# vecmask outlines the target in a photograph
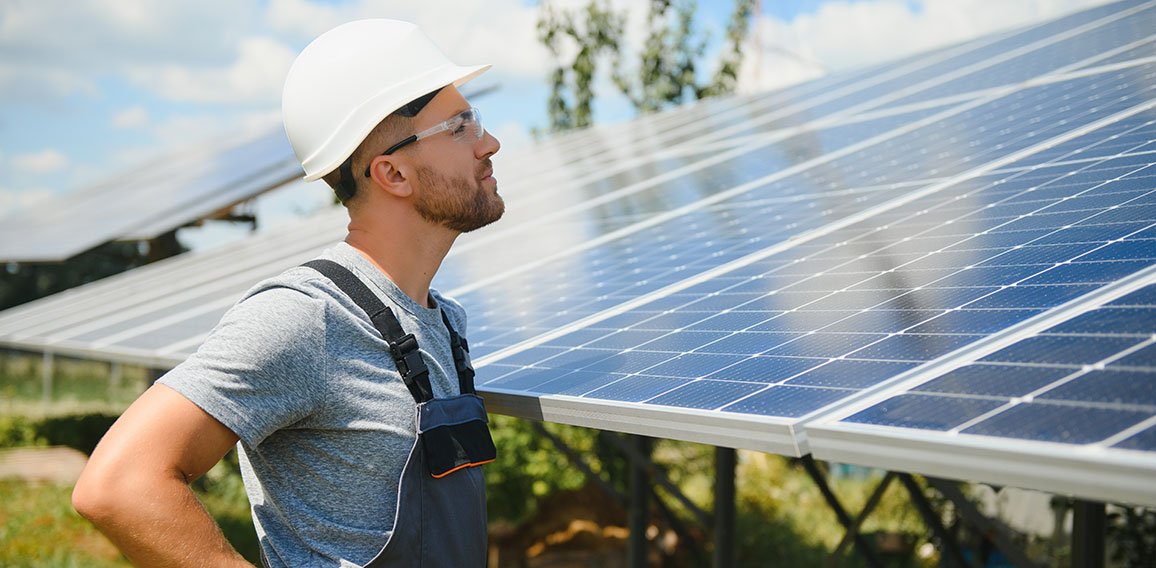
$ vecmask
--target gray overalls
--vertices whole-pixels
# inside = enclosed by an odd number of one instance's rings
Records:
[[[325,275],[366,312],[377,329],[388,343],[399,372],[417,404],[416,422],[417,436],[401,475],[393,531],[383,548],[364,568],[405,567],[435,568],[440,567],[467,568],[485,566],[487,557],[485,485],[480,465],[494,460],[496,453],[487,425],[487,417],[483,401],[475,392],[467,342],[455,332],[443,310],[442,317],[449,333],[460,389],[459,396],[434,399],[426,367],[413,334],[406,334],[393,314],[352,272],[331,261],[315,260],[304,264]]]

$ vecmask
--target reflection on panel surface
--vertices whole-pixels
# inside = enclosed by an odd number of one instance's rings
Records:
[[[1150,183],[1152,157],[1140,154],[1062,165],[1039,164],[1030,157],[1001,174],[982,175],[689,287],[481,368],[484,389],[533,394],[554,394],[790,418],[801,417],[1034,316],[1156,262],[1152,228],[1156,222],[1156,186]],[[1156,133],[1147,119],[1131,120],[1132,127]],[[1087,146],[1099,139],[1094,133],[1079,138]],[[720,254],[719,264],[734,257]]]

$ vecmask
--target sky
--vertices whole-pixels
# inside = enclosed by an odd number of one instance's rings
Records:
[[[547,79],[554,63],[536,38],[537,0],[196,0],[1,0],[0,5],[0,216],[105,180],[131,174],[133,168],[219,137],[245,135],[280,123],[280,87],[295,56],[313,38],[341,22],[368,17],[389,17],[416,22],[458,64],[492,63],[494,68],[462,90],[497,88],[474,102],[482,111],[486,127],[509,149],[531,145],[530,128],[546,126]],[[973,38],[983,34],[1044,21],[1100,3],[1104,0],[762,0],[740,78],[740,92],[760,91]],[[699,0],[696,27],[713,38],[709,50],[717,52],[732,5],[731,1]],[[596,81],[596,121],[626,121],[633,113],[605,76]],[[641,45],[648,3],[643,0],[603,0],[628,14],[627,47]],[[589,0],[550,0],[557,8],[580,7]]]

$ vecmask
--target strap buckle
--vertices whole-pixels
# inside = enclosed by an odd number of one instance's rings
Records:
[[[403,376],[407,376],[412,372],[416,372],[420,373],[419,369],[424,369],[425,365],[421,358],[416,339],[413,334],[408,334],[394,341],[389,342],[391,354],[398,366],[398,370]]]

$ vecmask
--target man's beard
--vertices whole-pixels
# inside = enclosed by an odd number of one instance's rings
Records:
[[[420,189],[414,204],[415,210],[426,220],[460,232],[469,232],[487,225],[499,219],[504,214],[504,201],[495,191],[492,195],[484,188],[480,179],[452,178],[436,173],[433,169],[420,164],[415,170]],[[491,168],[491,162],[487,158],[476,174],[483,173]]]

